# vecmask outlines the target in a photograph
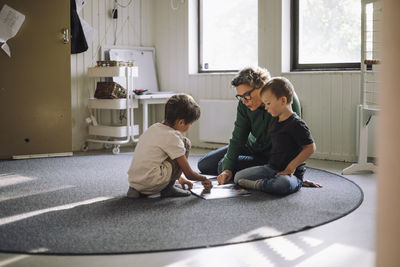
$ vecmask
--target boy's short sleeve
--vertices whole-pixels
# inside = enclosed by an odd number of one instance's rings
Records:
[[[293,137],[295,141],[299,146],[303,146],[308,145],[314,143],[314,141],[310,131],[307,125],[302,119],[298,119],[297,121],[298,122],[294,124],[294,129],[293,133],[295,133],[293,136]]]
[[[184,155],[186,151],[184,142],[183,140],[183,136],[177,131],[170,131],[168,135],[166,136],[165,140],[162,140],[162,148],[167,155],[173,160]]]

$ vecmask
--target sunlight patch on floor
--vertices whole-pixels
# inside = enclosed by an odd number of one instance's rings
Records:
[[[279,231],[274,228],[263,226],[265,227],[261,227],[248,232],[237,236],[228,241],[228,243],[235,242],[241,242],[254,239],[267,237],[270,236],[278,236],[282,234],[283,233]]]
[[[23,254],[25,255],[20,255],[12,256],[4,260],[0,260],[0,267],[3,267],[19,261],[29,257],[31,257],[31,255],[29,255]],[[43,252],[41,253],[48,251],[48,249],[46,248],[37,248],[39,249],[34,249],[29,251],[29,253],[34,253]]]
[[[69,185],[64,185],[66,186],[61,186],[53,188],[44,189],[36,190],[31,190],[28,192],[19,192],[21,193],[13,192],[6,192],[2,195],[0,197],[0,202],[3,201],[9,200],[26,197],[33,196],[41,194],[53,192],[57,191],[72,188],[77,186]]]
[[[37,178],[28,177],[17,174],[0,174],[0,187],[3,187],[18,184],[32,181],[33,180]]]
[[[322,244],[323,242],[322,240],[311,237],[305,236],[301,236],[300,239],[305,243],[311,247],[316,247]]]
[[[164,266],[167,267],[190,267],[191,265],[191,259],[185,259],[178,261],[171,264]]]
[[[361,248],[347,245],[343,244],[335,243],[306,259],[294,267],[318,267],[322,266],[326,267],[349,266],[361,266],[365,267],[374,266],[374,253]]]
[[[304,255],[305,251],[299,247],[294,243],[288,239],[284,237],[280,237],[282,238],[275,238],[267,239],[264,241],[269,247],[272,250],[277,254],[287,261],[292,261]]]
[[[6,266],[18,261],[19,261],[26,258],[30,257],[30,255],[17,255],[19,256],[14,256],[4,260],[0,261],[0,267]]]
[[[270,257],[257,247],[259,246],[250,243],[248,248],[247,246],[246,249],[238,249],[237,253],[235,253],[239,266],[256,266],[271,267],[275,267],[276,265],[267,257]]]
[[[248,266],[278,267],[268,258],[268,256],[255,245],[249,243],[244,247],[235,245],[231,246],[224,246],[213,248],[209,248],[203,249],[198,252],[188,255],[183,259],[177,261],[170,264],[166,265],[166,267],[179,267],[202,266],[229,266],[231,267]]]
[[[99,197],[83,201],[68,204],[49,208],[33,211],[25,213],[7,217],[3,218],[0,218],[0,225],[3,225],[11,223],[25,219],[42,214],[50,212],[64,210],[73,208],[78,206],[91,204],[93,203],[102,201],[107,200],[112,198],[114,198],[110,196],[108,197]]]

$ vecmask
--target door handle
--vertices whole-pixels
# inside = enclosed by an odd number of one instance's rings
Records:
[[[63,43],[66,44],[70,43],[69,42],[69,29],[67,28],[63,28],[61,31]]]

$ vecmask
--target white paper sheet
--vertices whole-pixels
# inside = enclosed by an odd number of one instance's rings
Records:
[[[78,14],[79,14],[82,9],[83,8],[85,4],[85,0],[77,0],[75,1],[76,5],[76,10]]]
[[[79,14],[79,16],[81,23],[82,27],[86,40],[87,43],[90,48],[91,43],[93,39],[93,37],[95,33],[95,29],[93,27],[92,28],[88,22],[86,22]]]
[[[25,15],[24,15],[12,8],[5,4],[1,10],[0,13],[0,43],[4,43],[1,47],[6,53],[10,58],[11,56],[11,52],[9,47],[6,42],[10,39],[16,35],[25,19]]]

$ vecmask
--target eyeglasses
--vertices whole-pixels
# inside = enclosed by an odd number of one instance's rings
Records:
[[[246,100],[247,101],[251,100],[252,96],[251,98],[251,93],[255,90],[257,89],[255,88],[253,88],[253,89],[247,92],[242,95],[237,94],[235,97],[240,101],[242,99]]]

